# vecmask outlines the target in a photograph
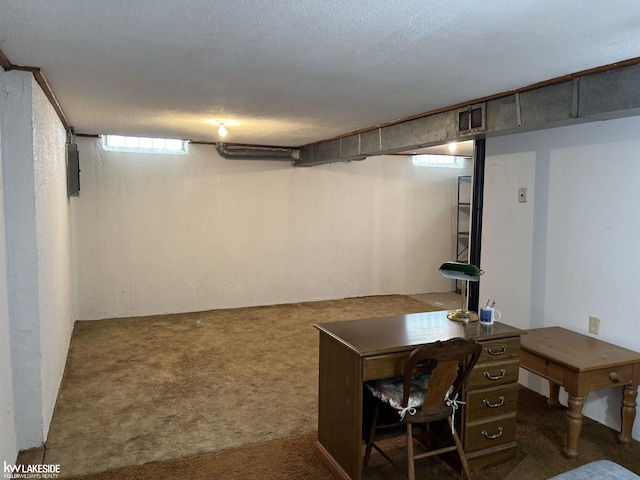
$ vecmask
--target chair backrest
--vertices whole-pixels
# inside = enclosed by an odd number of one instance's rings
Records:
[[[439,341],[421,346],[413,350],[405,364],[404,370],[403,397],[403,406],[407,407],[411,386],[412,375],[417,372],[431,372],[428,380],[426,401],[421,410],[426,414],[435,410],[451,410],[445,403],[445,397],[448,391],[452,388],[450,396],[453,400],[462,388],[464,382],[479,359],[481,352],[481,345],[472,339],[454,338],[446,341]]]

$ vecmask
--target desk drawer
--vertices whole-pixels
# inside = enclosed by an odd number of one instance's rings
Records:
[[[495,341],[482,342],[482,352],[478,363],[482,363],[496,361],[503,361],[509,359],[515,358],[520,356],[520,337],[518,337]]]
[[[471,425],[467,424],[466,433],[464,440],[464,451],[469,452],[498,446],[515,441],[516,427],[516,420],[515,413],[510,416],[497,418],[487,422]]]
[[[477,364],[471,373],[467,381],[467,388],[470,390],[493,387],[500,385],[504,385],[517,382],[519,373],[519,358],[504,362],[497,362]]]
[[[507,386],[489,389],[471,391],[467,392],[466,403],[466,416],[467,422],[474,423],[488,420],[494,417],[507,415],[516,412],[517,404],[517,384],[512,384]]]
[[[411,351],[367,357],[363,359],[363,380],[366,381],[398,376],[403,374],[404,365]]]

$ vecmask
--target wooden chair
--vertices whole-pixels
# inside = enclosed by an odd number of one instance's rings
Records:
[[[407,476],[411,480],[415,479],[415,460],[457,450],[466,478],[470,480],[470,471],[462,445],[456,431],[454,415],[460,403],[458,396],[465,381],[481,355],[481,345],[473,340],[456,338],[446,341],[440,341],[415,348],[404,365],[404,373],[402,377],[375,381],[367,384],[367,389],[374,397],[375,405],[364,458],[364,467],[368,464],[372,448],[376,449],[387,460]],[[418,454],[414,454],[414,424],[421,424],[426,434],[430,422],[446,419],[450,429],[441,429],[452,436],[454,445],[449,441],[443,442],[444,446]],[[406,473],[376,442],[376,438],[387,438],[404,434],[403,429],[398,426],[406,426],[408,464]],[[396,410],[391,422],[385,423],[381,420],[381,407],[385,404]],[[430,442],[424,441],[425,447],[430,448]]]

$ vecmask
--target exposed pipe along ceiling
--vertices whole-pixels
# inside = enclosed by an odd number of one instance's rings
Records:
[[[281,148],[262,146],[249,146],[229,145],[219,141],[216,145],[216,150],[221,157],[227,159],[256,160],[295,161],[299,158],[299,150],[290,148]]]

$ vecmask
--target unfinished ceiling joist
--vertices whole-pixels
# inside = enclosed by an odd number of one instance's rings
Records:
[[[614,118],[640,115],[640,63],[630,65],[575,77],[536,88],[506,94],[472,105],[439,112],[318,143],[301,147],[299,160],[295,162],[295,166],[308,166],[364,159],[368,156],[381,155],[422,148],[450,142],[504,135]]]

